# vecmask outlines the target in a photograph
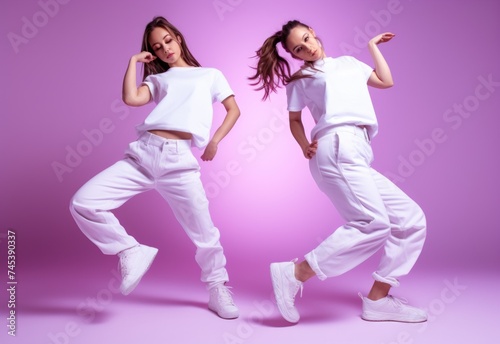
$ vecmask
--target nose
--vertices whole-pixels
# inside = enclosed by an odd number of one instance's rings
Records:
[[[169,52],[169,47],[168,46],[164,44],[163,46],[163,50],[165,54],[168,54]]]

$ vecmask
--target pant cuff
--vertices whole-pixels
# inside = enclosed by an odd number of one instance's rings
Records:
[[[312,252],[311,252],[306,255],[305,254],[305,259],[308,263],[311,268],[315,273],[319,280],[320,279],[322,281],[327,279],[328,278],[319,267],[319,266]]]
[[[221,285],[225,285],[228,281],[229,280],[225,280],[223,281],[211,282],[207,282],[206,286],[207,290],[210,290],[216,287]]]
[[[372,276],[376,281],[389,284],[392,287],[399,287],[400,283],[397,279],[390,277],[383,277],[376,272],[375,271],[372,275]]]

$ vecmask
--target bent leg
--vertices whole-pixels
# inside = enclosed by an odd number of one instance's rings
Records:
[[[133,196],[152,188],[152,182],[138,164],[131,159],[127,158],[116,163],[95,176],[79,189],[73,197],[70,203],[70,211],[77,224],[83,233],[105,254],[113,255],[139,244],[134,238],[128,234],[111,211],[119,207]]]
[[[395,285],[400,284],[395,282],[398,278],[408,274],[416,262],[422,250],[426,235],[426,221],[425,216],[421,208],[399,188],[387,178],[378,172],[372,169],[372,176],[376,183],[388,213],[391,226],[390,234],[384,246],[384,252],[379,265],[376,271],[373,275],[374,279],[378,281]]]
[[[363,138],[347,133],[336,133],[319,139],[317,153],[310,163],[312,175],[319,187],[329,198],[346,223],[338,228],[316,248],[306,255],[306,260],[319,278],[324,279],[342,274],[358,265],[374,254],[378,250],[383,247],[390,233],[389,219],[381,196],[376,183],[372,176],[370,166],[372,155],[371,147]]]

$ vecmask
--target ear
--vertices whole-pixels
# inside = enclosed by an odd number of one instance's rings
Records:
[[[309,30],[311,34],[315,37],[316,37],[315,30],[314,32],[313,28],[309,27]]]
[[[178,35],[176,36],[177,40],[177,41],[179,44],[182,43],[182,40],[180,36]]]

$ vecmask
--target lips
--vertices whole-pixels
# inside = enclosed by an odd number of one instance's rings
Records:
[[[167,55],[167,59],[172,57],[174,54],[175,53],[171,53]]]

